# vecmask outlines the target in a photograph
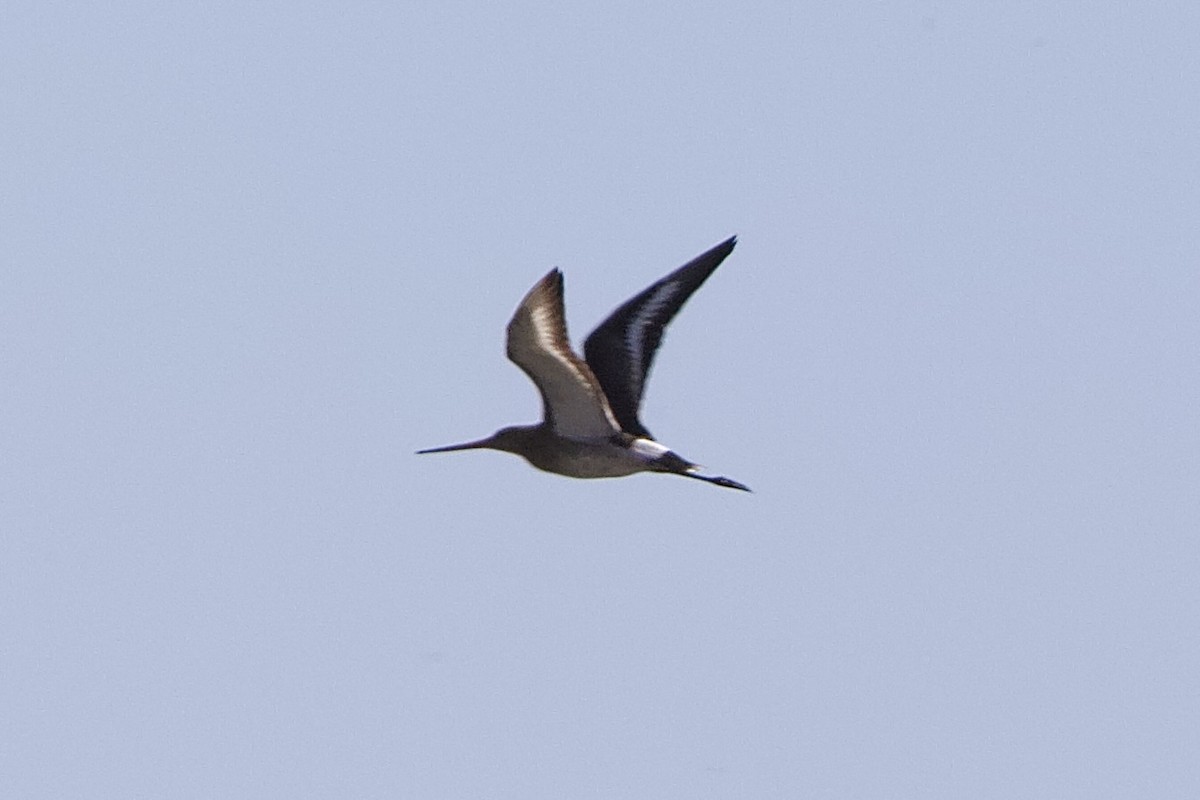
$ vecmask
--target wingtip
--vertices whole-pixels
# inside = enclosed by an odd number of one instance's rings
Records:
[[[693,266],[706,265],[705,277],[729,256],[737,243],[737,236],[736,234],[713,246],[695,258],[681,269],[685,270]]]
[[[557,290],[560,294],[563,286],[563,273],[559,267],[554,267],[543,276],[533,288],[530,292],[531,295],[535,292],[546,289]]]
[[[720,260],[723,260],[730,255],[737,243],[737,236],[736,234],[713,246],[701,256],[698,258],[712,257],[716,257]]]

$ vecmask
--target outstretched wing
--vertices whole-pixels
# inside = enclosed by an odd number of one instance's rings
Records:
[[[736,237],[732,237],[674,271],[616,309],[586,340],[584,350],[587,363],[599,384],[621,429],[636,436],[652,437],[639,420],[638,414],[647,378],[666,326],[689,298],[730,253],[736,244]]]
[[[563,307],[563,276],[556,267],[537,283],[521,302],[507,328],[507,357],[520,367],[536,385],[543,399],[544,420],[561,436],[584,439],[608,437],[620,430],[599,385],[589,366],[570,349]]]

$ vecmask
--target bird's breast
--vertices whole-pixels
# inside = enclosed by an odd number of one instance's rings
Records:
[[[653,464],[667,449],[650,440],[635,439],[631,442],[614,439],[589,441],[565,439],[556,439],[552,446],[540,448],[524,455],[532,465],[545,471],[578,478],[622,477],[642,471],[654,470]]]

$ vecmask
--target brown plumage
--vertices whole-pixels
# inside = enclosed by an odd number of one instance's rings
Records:
[[[618,477],[644,471],[667,472],[749,492],[746,486],[729,478],[699,474],[697,466],[654,440],[637,415],[648,375],[666,325],[735,246],[733,237],[669,274],[618,308],[587,338],[584,361],[570,347],[565,319],[562,274],[557,268],[550,271],[526,294],[507,327],[507,355],[536,384],[543,401],[543,420],[539,425],[509,427],[478,441],[417,451],[427,453],[475,449],[495,449],[520,455],[539,469],[578,478]]]

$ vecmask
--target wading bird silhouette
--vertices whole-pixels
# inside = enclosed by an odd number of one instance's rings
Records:
[[[621,477],[644,471],[671,473],[734,489],[750,491],[746,485],[725,477],[700,474],[700,467],[654,440],[637,416],[650,369],[665,328],[689,298],[733,250],[737,238],[732,236],[663,278],[620,306],[586,339],[583,360],[570,348],[564,314],[562,273],[556,268],[548,272],[523,298],[507,328],[507,356],[529,376],[543,397],[543,421],[536,425],[506,427],[486,438],[466,443],[420,450],[419,454],[478,449],[492,449],[517,454],[538,469],[577,478]]]

